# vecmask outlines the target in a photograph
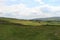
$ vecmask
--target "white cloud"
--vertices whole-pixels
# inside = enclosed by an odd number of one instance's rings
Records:
[[[43,0],[34,0],[40,2]]]
[[[0,6],[5,4],[6,0],[0,0]]]
[[[42,1],[44,0],[36,0],[34,1],[41,3],[39,4],[43,5],[46,4]]]
[[[22,18],[26,19],[40,17],[38,18],[45,17],[49,17],[56,16],[60,16],[60,7],[58,6],[51,6],[47,4],[44,4],[44,1],[43,4],[45,5],[41,5],[37,7],[32,8],[28,8],[25,4],[21,3],[21,4],[12,5],[10,6],[0,5],[0,17],[3,16],[8,17],[21,18]],[[42,2],[42,0],[41,0],[37,0],[35,1]],[[48,11],[48,12],[45,10],[47,7]],[[4,2],[4,0],[2,0],[3,4]],[[15,0],[13,0],[13,1],[14,1]],[[43,11],[43,9],[44,9],[44,10]],[[47,12],[44,12],[45,11]],[[1,2],[1,0],[0,1]]]

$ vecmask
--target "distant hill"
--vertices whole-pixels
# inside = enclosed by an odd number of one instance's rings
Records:
[[[60,17],[51,17],[47,18],[37,18],[31,20],[35,20],[46,21],[60,21]]]

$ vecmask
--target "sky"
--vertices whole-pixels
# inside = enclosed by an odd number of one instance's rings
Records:
[[[0,17],[8,17],[12,18],[25,19],[29,19],[36,18],[40,18],[53,17],[60,17],[60,0],[0,0]]]

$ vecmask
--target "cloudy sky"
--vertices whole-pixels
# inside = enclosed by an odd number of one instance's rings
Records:
[[[59,17],[60,15],[60,0],[0,0],[0,17],[9,17],[14,18],[25,19],[38,18],[51,17],[57,17],[55,16]]]

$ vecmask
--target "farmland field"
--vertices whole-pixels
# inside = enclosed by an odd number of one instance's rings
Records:
[[[45,22],[39,21],[41,22],[36,21],[22,20],[12,19],[4,18],[0,18],[0,40],[60,40],[60,22]]]

